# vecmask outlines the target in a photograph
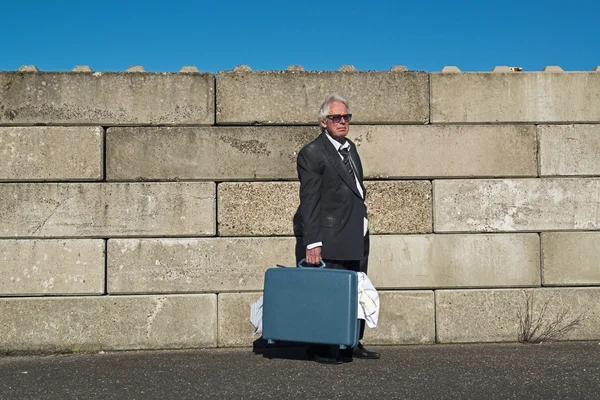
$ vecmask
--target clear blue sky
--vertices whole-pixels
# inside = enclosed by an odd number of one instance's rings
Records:
[[[301,65],[307,70],[336,70],[342,65],[353,65],[360,70],[387,70],[394,65],[404,65],[413,70],[439,71],[445,65],[455,65],[464,71],[489,71],[496,65],[520,66],[527,70],[540,70],[547,65],[558,65],[567,70],[590,70],[600,64],[600,0],[534,0],[454,1],[450,0],[408,1],[349,0],[345,2],[304,0],[276,1],[126,1],[73,1],[3,0],[0,9],[2,20],[0,27],[0,70],[16,70],[22,65],[36,65],[41,71],[69,71],[76,65],[89,65],[95,71],[124,71],[129,65],[143,65],[147,71],[177,71],[184,65],[194,65],[204,72],[229,70],[240,64],[247,64],[254,70],[279,70],[292,64]]]

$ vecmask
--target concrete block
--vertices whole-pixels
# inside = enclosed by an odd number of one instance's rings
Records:
[[[600,157],[600,125],[585,125],[542,125],[538,127],[540,147],[539,146],[540,176],[600,175],[600,165],[598,161]]]
[[[435,322],[434,299],[433,291],[379,291],[380,299],[380,313],[377,328],[365,328],[364,344],[383,345],[416,344],[435,344]]]
[[[225,182],[218,185],[218,228],[219,236],[256,236],[279,235],[294,235],[294,230],[293,218],[299,205],[299,182],[253,182],[243,183]]]
[[[390,72],[407,72],[408,70],[409,69],[405,66],[399,65],[395,65],[390,68]]]
[[[441,73],[459,73],[461,72],[459,68],[455,66],[444,66],[442,69]]]
[[[236,70],[217,72],[217,112],[216,116],[218,124],[317,124],[317,114],[321,103],[330,94],[336,92],[344,94],[349,101],[353,116],[353,121],[361,124],[372,123],[426,123],[429,118],[429,85],[428,74],[424,72],[410,72],[401,74],[386,72],[327,72],[267,71],[253,72]]]
[[[299,206],[299,183],[295,182],[227,182],[218,184],[218,212],[219,236],[247,236],[294,235],[293,218]],[[418,232],[430,232],[431,202],[429,184],[421,181],[401,182],[381,182],[367,182],[367,203],[369,208],[370,232],[374,234],[381,233],[410,233],[414,229]],[[369,190],[373,191],[372,198]]]
[[[446,232],[464,232],[527,231],[534,232],[554,230],[598,230],[600,226],[600,217],[597,212],[600,202],[597,195],[600,190],[600,180],[589,178],[547,178],[543,179],[499,180],[442,180],[434,181],[434,229],[435,233]]]
[[[287,71],[295,71],[299,72],[304,71],[304,68],[302,66],[298,65],[290,65],[287,67]]]
[[[508,66],[495,66],[492,72],[496,73],[500,73],[513,72],[513,70]]]
[[[540,320],[541,324],[533,324],[544,326],[554,323],[556,327],[560,327],[584,314],[580,325],[560,338],[560,340],[600,340],[600,288],[565,288],[545,289],[449,290],[440,290],[435,292],[436,300],[436,322],[438,343],[501,342],[516,342],[520,331],[519,314],[527,315],[526,299],[528,293],[532,293],[533,305],[529,314],[534,321]],[[563,323],[556,324],[556,318],[564,315]]]
[[[119,296],[52,298],[18,298],[0,299],[0,351],[80,351],[156,349],[181,348],[216,347],[217,339],[217,301],[215,293],[201,295],[147,296]]]
[[[554,233],[542,233],[541,237],[542,251],[542,284],[555,286],[564,285],[600,285],[600,270],[597,263],[600,258],[600,249],[598,245],[600,238],[600,233],[596,232],[559,232]]]
[[[430,181],[366,181],[365,185],[367,192],[367,204],[369,227],[370,232],[375,233],[425,233],[432,232],[432,187]]]
[[[145,72],[145,70],[143,66],[131,66],[126,69],[126,72]]]
[[[358,70],[352,65],[342,65],[339,69],[340,72],[355,72]]]
[[[460,123],[553,122],[600,122],[600,75],[589,72],[549,73],[538,72],[536,73],[500,74],[494,73],[464,73],[456,74],[434,73],[430,74],[431,88],[431,123]]]
[[[183,236],[214,235],[216,230],[215,223],[215,183],[94,183],[46,184],[10,183],[0,184],[0,237],[14,238],[51,237],[98,237]]]
[[[559,66],[546,66],[545,68],[544,66],[543,72],[564,72],[564,70]]]
[[[365,328],[365,334],[364,343],[379,345],[416,344],[429,344],[435,342],[434,296],[432,291],[379,291],[381,306],[377,328]],[[252,346],[252,342],[261,336],[252,334],[254,328],[249,319],[250,311],[250,305],[262,296],[262,291],[252,293],[224,293],[218,295],[219,335],[218,347],[233,347]]]
[[[352,126],[348,136],[357,144],[363,165],[365,176],[369,178],[459,177],[537,176],[537,154],[536,131],[535,126],[515,125],[496,126],[478,125],[423,125],[419,126],[411,125],[383,126]]]
[[[103,240],[68,239],[66,240],[0,240],[0,295],[48,295],[71,294],[104,294],[105,271],[105,244]]]
[[[104,136],[104,130],[100,127],[0,127],[0,181],[15,180],[23,181],[32,180],[37,181],[54,180],[103,180]]]
[[[372,236],[369,261],[369,276],[374,285],[379,289],[416,288],[483,287],[539,286],[541,284],[539,238],[537,234],[479,234],[473,235],[457,234],[455,235],[438,235]]]
[[[183,66],[180,70],[179,72],[184,73],[199,73],[199,71],[197,67],[195,66]]]
[[[83,73],[93,72],[90,66],[75,66],[72,70],[72,72],[76,72]]]
[[[218,347],[251,347],[254,340],[261,338],[260,334],[253,335],[254,327],[250,321],[250,305],[262,296],[262,292],[256,292],[252,293],[219,293],[218,298]]]
[[[296,162],[297,154],[302,147],[314,139],[319,133],[318,127],[162,127],[160,128],[108,128],[107,133],[106,151],[107,165],[107,180],[160,180],[199,179],[224,180],[284,179],[297,179]]]
[[[214,123],[214,77],[212,73],[192,74],[170,73],[41,73],[1,72],[0,80],[0,125],[20,125],[43,124],[70,125],[86,124],[106,126],[125,125],[193,125],[204,124],[209,125]]]
[[[108,293],[167,293],[200,292],[253,291],[263,289],[265,270],[280,265],[295,266],[294,250],[296,242],[295,238],[264,238],[209,238],[187,239],[109,239],[107,250]]]
[[[34,65],[24,65],[19,68],[19,72],[39,72],[38,68]]]

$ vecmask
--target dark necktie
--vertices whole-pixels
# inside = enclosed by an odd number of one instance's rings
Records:
[[[340,147],[339,152],[342,156],[344,165],[346,169],[349,173],[352,178],[355,179],[355,176],[354,171],[351,164],[349,156],[349,147],[345,147],[347,148],[341,148]]]

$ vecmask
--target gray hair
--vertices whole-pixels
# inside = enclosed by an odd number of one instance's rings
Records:
[[[335,102],[340,102],[344,104],[350,113],[349,102],[340,94],[335,93],[328,96],[323,102],[320,107],[318,115],[318,121],[324,121],[330,113],[330,105]]]

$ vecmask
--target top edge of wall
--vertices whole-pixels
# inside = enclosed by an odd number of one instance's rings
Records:
[[[306,70],[300,65],[289,65],[286,70],[252,70],[250,66],[246,65],[239,65],[231,70],[221,70],[216,72],[244,72],[267,73],[296,73],[300,72],[311,73],[336,72],[353,73],[372,72],[419,72],[424,73],[429,71],[410,70],[405,66],[400,65],[392,66],[389,71],[377,70],[359,70],[351,65],[343,65],[337,70]],[[177,72],[146,72],[143,66],[133,66],[129,67],[124,71],[95,71],[89,66],[76,66],[70,71],[41,71],[34,65],[23,65],[16,71],[0,71],[0,73],[15,72],[46,73],[68,73],[72,72],[77,73],[112,74],[127,72],[132,73],[163,74],[192,73],[214,73],[210,71],[201,72],[196,66],[184,66]],[[541,71],[533,70],[525,70],[521,67],[501,66],[496,66],[490,71],[461,71],[457,66],[445,66],[439,73],[483,73],[487,72],[498,73],[505,73],[560,72],[600,72],[600,66],[593,67],[591,70],[564,71],[560,66],[546,66]],[[430,71],[431,73],[436,73],[436,71]]]

